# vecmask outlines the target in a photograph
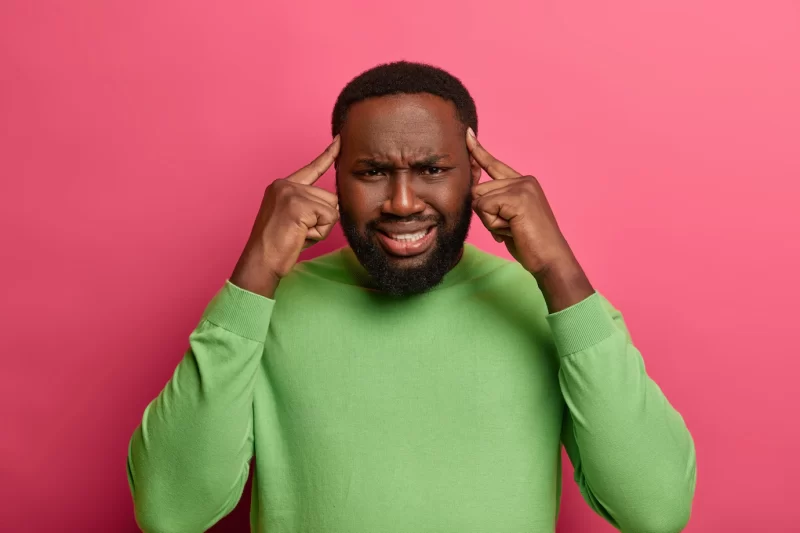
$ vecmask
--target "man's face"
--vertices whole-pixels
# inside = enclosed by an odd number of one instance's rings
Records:
[[[389,96],[369,99],[351,106],[341,133],[342,144],[337,163],[337,188],[342,226],[346,237],[356,256],[382,291],[395,295],[405,295],[423,292],[438,284],[459,259],[471,219],[471,187],[480,178],[480,167],[470,159],[465,140],[465,127],[456,116],[456,109],[451,103],[432,94]]]

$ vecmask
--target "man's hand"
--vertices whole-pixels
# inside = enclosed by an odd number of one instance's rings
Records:
[[[313,185],[332,165],[339,152],[340,140],[338,135],[324,152],[308,165],[286,178],[276,180],[267,187],[249,239],[230,279],[232,283],[244,289],[272,298],[281,278],[291,270],[303,249],[326,238],[338,219],[338,200],[336,195]]]
[[[551,312],[561,310],[590,296],[594,291],[559,228],[551,208],[537,179],[532,176],[524,176],[494,157],[480,145],[470,127],[467,134],[467,146],[472,156],[493,180],[473,186],[473,209],[497,242],[503,242],[513,257],[536,278],[544,294]]]

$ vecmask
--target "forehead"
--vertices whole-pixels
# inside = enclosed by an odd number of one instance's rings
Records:
[[[388,158],[421,155],[451,150],[464,143],[464,127],[458,118],[454,104],[437,96],[426,94],[405,94],[373,98],[357,103],[350,107],[341,132],[343,150],[354,154]]]

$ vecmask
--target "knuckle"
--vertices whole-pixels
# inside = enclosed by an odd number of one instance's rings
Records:
[[[533,193],[538,192],[539,186],[538,182],[535,177],[531,176],[523,176],[521,182],[521,186],[524,187],[527,192],[531,192]]]
[[[276,196],[281,197],[285,196],[290,188],[290,183],[285,179],[279,179],[272,182],[267,188],[268,191],[272,190]]]

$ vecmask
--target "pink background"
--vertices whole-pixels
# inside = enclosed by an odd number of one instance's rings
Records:
[[[403,58],[437,63],[461,77],[478,101],[483,143],[515,168],[540,177],[568,237],[595,283],[625,314],[650,371],[685,418],[696,440],[700,475],[690,532],[800,531],[797,388],[800,360],[797,347],[800,165],[800,6],[795,0],[756,2],[527,1],[281,2],[4,0],[0,6],[0,277],[0,339],[0,527],[5,531],[135,531],[125,472],[126,443],[144,408],[169,378],[204,307],[231,270],[242,247],[265,185],[311,160],[329,141],[329,114],[337,92],[353,75],[377,63]],[[567,480],[559,532],[610,531],[580,499],[573,483]],[[215,531],[246,531],[248,498]],[[470,240],[487,251],[506,254],[477,224]],[[344,243],[339,233],[314,252],[327,251]]]

